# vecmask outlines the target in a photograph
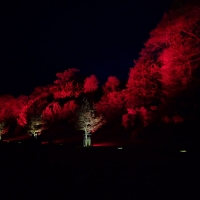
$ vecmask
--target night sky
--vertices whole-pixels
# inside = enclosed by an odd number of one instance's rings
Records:
[[[145,41],[148,39],[150,31],[155,28],[165,12],[169,7],[172,0],[159,1],[157,0],[140,0],[124,1],[110,0],[105,1],[101,0],[78,0],[53,1],[42,1],[39,3],[27,1],[28,2],[23,4],[18,1],[9,2],[7,0],[0,4],[3,11],[3,18],[0,30],[0,47],[1,51],[0,68],[0,95],[5,94],[13,95],[16,97],[21,94],[29,95],[36,86],[51,84],[55,79],[55,74],[69,68],[79,68],[82,75],[88,75],[95,74],[100,81],[104,83],[109,75],[116,75],[121,81],[126,81],[129,73],[129,68],[133,66],[133,60],[137,59]]]

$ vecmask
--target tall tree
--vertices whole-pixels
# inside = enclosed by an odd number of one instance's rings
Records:
[[[84,92],[84,96],[88,99],[88,102],[89,100],[92,104],[95,100],[95,95],[98,90],[99,81],[95,75],[90,75],[92,76],[87,77],[84,82],[83,88]]]
[[[59,103],[60,102],[55,102],[55,101],[51,103],[43,110],[42,115],[44,120],[49,123],[54,123],[54,122],[59,120],[60,118],[61,111],[62,109]]]
[[[13,125],[13,123],[16,118],[16,102],[17,102],[15,98],[9,95],[2,95],[4,96],[0,96],[0,122],[1,126],[0,133],[0,137],[3,134],[7,133],[9,130]]]
[[[102,87],[104,92],[102,97],[101,97],[100,101],[96,103],[96,105],[98,113],[101,113],[106,119],[109,125],[115,121],[121,120],[121,115],[123,114],[124,110],[124,103],[125,103],[124,99],[125,95],[125,91],[124,90],[120,90],[120,82],[117,77],[113,76],[110,76],[106,82]]]
[[[102,115],[98,115],[96,114],[94,106],[90,105],[90,104],[87,99],[84,99],[80,109],[78,110],[77,115],[77,122],[76,126],[78,130],[83,130],[84,132],[84,141],[83,145],[86,147],[91,145],[90,134],[94,132],[104,125],[106,122],[103,116]]]
[[[145,43],[145,47],[141,53],[141,57],[145,57],[150,54],[154,59],[154,63],[157,63],[161,70],[160,72],[162,77],[161,80],[163,87],[163,95],[176,95],[177,92],[186,88],[192,84],[200,84],[196,82],[198,81],[197,75],[199,76],[199,72],[197,73],[200,61],[200,4],[193,2],[188,2],[186,3],[182,2],[182,6],[175,7],[165,14],[163,18],[156,28],[151,32],[149,40]]]
[[[98,88],[99,81],[98,80],[95,75],[91,75],[91,76],[86,78],[84,82],[84,93],[91,93],[95,92]]]
[[[79,70],[75,68],[70,68],[64,71],[65,72],[60,72],[56,74],[57,80],[54,81],[55,84],[62,85],[66,83],[67,82],[74,81],[76,77],[77,72],[79,72]]]
[[[161,85],[159,80],[160,78],[160,71],[159,67],[150,60],[151,59],[147,57],[143,58],[143,57],[136,62],[134,67],[130,69],[130,71],[127,86],[127,91],[126,95],[127,107],[133,106],[135,107],[139,107],[145,105],[149,105],[157,103],[159,101],[161,90]]]
[[[46,124],[43,118],[42,119],[42,114],[43,110],[47,107],[47,105],[51,103],[53,99],[52,100],[52,96],[44,93],[40,96],[34,99],[29,101],[28,104],[23,107],[19,115],[18,122],[18,124],[22,126],[22,127],[26,127],[29,133],[30,132],[36,139],[38,134],[41,134],[42,130],[44,130]]]
[[[104,83],[103,90],[105,94],[106,94],[110,92],[114,92],[119,91],[120,87],[119,89],[120,83],[119,79],[115,76],[110,76],[105,84]]]
[[[52,87],[51,85],[50,91],[54,94],[54,98],[57,99],[61,99],[69,97],[75,97],[75,98],[79,96],[82,92],[82,86],[79,82],[77,76],[77,72],[79,72],[79,70],[74,68],[69,68],[71,69],[65,70],[65,71],[61,73],[57,73],[56,76],[57,76],[57,80],[54,81],[54,85]]]
[[[54,101],[51,103],[44,109],[42,114],[43,118],[46,122],[51,123],[51,124],[60,120],[74,121],[74,115],[75,117],[76,110],[78,106],[75,100],[71,100],[66,102],[61,106],[58,101]]]

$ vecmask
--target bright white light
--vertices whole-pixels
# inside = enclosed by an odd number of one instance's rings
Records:
[[[184,153],[188,151],[185,150],[180,150],[180,152]]]
[[[118,149],[124,149],[122,147],[118,147]]]

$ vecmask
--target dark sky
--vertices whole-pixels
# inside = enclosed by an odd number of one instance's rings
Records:
[[[16,96],[23,94],[29,95],[36,86],[49,84],[53,83],[56,73],[72,67],[80,69],[81,73],[85,75],[95,74],[102,83],[111,75],[115,75],[122,80],[126,80],[128,76],[129,68],[133,66],[133,60],[138,58],[138,55],[144,43],[148,38],[150,31],[155,28],[172,1],[173,0],[135,0],[129,1],[123,0],[119,1],[115,0],[80,0],[50,1],[40,1],[43,3],[30,3],[30,0],[23,4],[16,0],[11,3],[7,0],[0,4],[3,9],[3,18],[0,30],[0,47],[1,51],[0,68],[0,94],[8,94]]]

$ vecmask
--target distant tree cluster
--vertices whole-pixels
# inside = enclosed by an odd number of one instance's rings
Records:
[[[30,96],[19,96],[17,99],[9,95],[4,95],[0,96],[0,140],[2,134],[11,133],[16,134],[22,132],[28,133],[36,137],[44,132],[48,133],[54,127],[65,126],[70,128],[70,130],[82,130],[86,135],[97,131],[99,128],[104,127],[104,132],[111,127],[124,127],[124,130],[140,130],[154,123],[161,124],[178,124],[187,121],[194,121],[199,117],[200,105],[199,93],[200,85],[200,8],[198,1],[192,1],[192,3],[182,3],[181,6],[174,5],[164,16],[156,28],[150,32],[150,37],[145,43],[138,60],[134,61],[134,65],[130,70],[127,82],[124,86],[117,77],[113,76],[108,77],[107,81],[100,88],[98,79],[94,74],[88,77],[81,77],[79,69],[71,68],[56,74],[56,79],[53,84],[41,87],[36,87]]]

